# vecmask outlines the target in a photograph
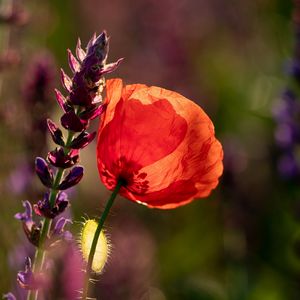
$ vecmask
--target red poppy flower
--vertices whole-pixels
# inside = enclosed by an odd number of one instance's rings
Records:
[[[196,198],[202,198],[208,196],[217,185],[223,170],[222,160],[223,156],[222,146],[214,135],[214,126],[210,119],[198,105],[179,94],[159,87],[150,87],[140,84],[128,85],[124,87],[120,78],[107,81],[107,89],[106,110],[100,123],[97,146],[97,161],[100,177],[105,186],[111,191],[116,187],[118,180],[122,180],[124,183],[120,190],[121,195],[131,200],[151,207],[168,209],[173,208],[186,204]]]

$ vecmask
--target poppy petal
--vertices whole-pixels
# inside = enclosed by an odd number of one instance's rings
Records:
[[[125,183],[119,193],[128,199],[157,208],[173,208],[187,203],[196,198],[206,197],[217,185],[223,170],[222,160],[223,156],[222,146],[215,137],[213,124],[204,111],[196,104],[178,93],[157,87],[149,87],[139,84],[122,87],[122,81],[118,79],[107,81],[107,97],[106,102],[107,108],[100,125],[97,148],[99,176],[107,188],[113,190],[118,180],[123,180]]]

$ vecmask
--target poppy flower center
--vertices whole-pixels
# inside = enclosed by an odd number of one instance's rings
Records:
[[[118,162],[118,168],[120,171],[119,177],[118,175],[117,180],[122,182],[122,186],[127,190],[133,193],[144,194],[149,188],[149,181],[144,179],[148,178],[147,177],[147,173],[142,172],[141,174],[140,172],[141,166],[137,163],[133,161],[127,161],[125,157],[121,157]]]

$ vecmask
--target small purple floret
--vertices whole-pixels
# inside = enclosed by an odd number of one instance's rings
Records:
[[[61,123],[62,125],[65,129],[70,130],[74,132],[80,132],[86,128],[87,122],[82,120],[78,117],[74,111],[75,110],[71,110],[67,112],[61,117]]]
[[[105,111],[106,107],[106,105],[104,104],[101,105],[92,107],[84,111],[79,115],[82,120],[92,120],[99,116]]]
[[[70,110],[71,108],[67,103],[66,99],[65,98],[59,90],[55,89],[55,93],[56,99],[58,103],[64,112],[66,112]]]
[[[61,69],[61,80],[64,87],[68,92],[71,92],[72,88],[72,81],[69,76],[65,73],[63,69]]]
[[[27,223],[28,222],[33,222],[32,219],[32,208],[31,204],[28,200],[24,200],[26,201],[23,201],[23,207],[25,208],[25,212],[21,213],[19,213],[15,214],[15,218],[19,220]]]
[[[81,166],[76,166],[72,169],[71,169],[59,186],[59,190],[65,190],[79,183],[83,176],[84,168]]]
[[[65,230],[64,227],[65,227],[67,223],[72,223],[71,220],[67,219],[63,217],[56,222],[53,232],[54,235],[58,237],[61,237],[66,240],[72,240],[72,236],[71,232]]]
[[[77,60],[72,53],[70,49],[67,50],[68,54],[68,59],[69,65],[73,73],[79,72],[80,68],[80,64]]]
[[[31,264],[31,259],[28,257],[27,256],[25,263],[25,271],[19,271],[17,275],[17,280],[20,286],[25,289],[30,290],[35,290],[39,288],[40,287],[40,283],[39,280],[36,279],[32,271]]]
[[[54,143],[61,146],[65,146],[65,144],[62,131],[58,128],[58,126],[52,121],[53,120],[47,119],[47,125]]]
[[[68,168],[74,165],[78,162],[79,159],[78,150],[71,150],[69,154],[65,154],[63,148],[56,148],[56,149],[48,153],[47,158],[50,163],[54,166],[60,168]]]
[[[53,173],[51,169],[49,168],[48,164],[43,158],[39,157],[37,157],[35,161],[35,169],[36,173],[40,179],[41,181],[46,187],[51,188],[53,184]]]
[[[54,204],[52,208],[49,199],[49,194],[47,191],[44,196],[43,200],[39,200],[34,206],[34,210],[37,215],[52,219],[56,217],[60,214],[68,207],[69,203],[68,198],[66,193],[62,192],[60,192],[57,196]]]
[[[82,149],[88,145],[88,144],[92,142],[96,135],[96,132],[90,133],[83,131],[80,135],[73,140],[70,146],[73,149]]]

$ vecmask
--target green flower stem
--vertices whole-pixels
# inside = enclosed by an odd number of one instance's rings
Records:
[[[81,300],[91,299],[86,297],[88,297],[89,282],[91,274],[92,266],[93,261],[97,244],[98,240],[99,237],[105,221],[111,208],[118,193],[123,183],[122,181],[118,181],[118,182],[113,192],[107,202],[104,210],[99,220],[99,222],[96,230],[94,236],[92,244],[87,263],[85,275],[84,286]]]
[[[41,272],[43,268],[45,255],[44,245],[47,238],[50,232],[52,220],[48,218],[45,218],[42,225],[41,233],[39,241],[39,245],[36,250],[35,257],[33,264],[33,272],[37,274]],[[61,182],[64,173],[64,169],[58,168],[54,181],[52,190],[50,189],[49,201],[52,208],[54,206],[56,197],[59,191],[57,188]],[[74,136],[74,132],[69,131],[64,151],[66,155],[70,151],[69,146]],[[29,291],[27,296],[27,300],[38,300],[38,290],[33,291]]]

